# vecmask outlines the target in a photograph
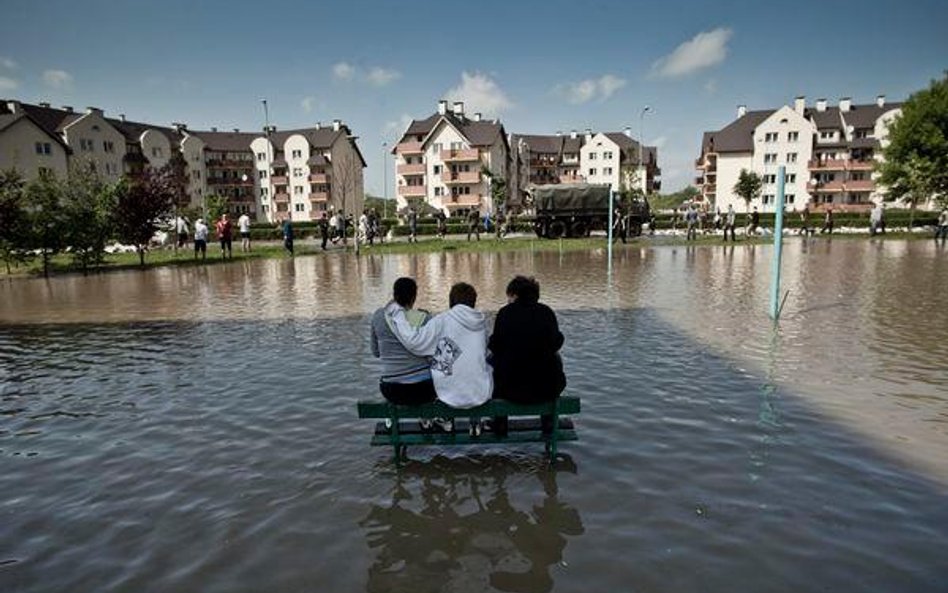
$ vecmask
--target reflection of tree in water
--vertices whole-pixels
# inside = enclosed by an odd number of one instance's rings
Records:
[[[581,535],[584,530],[578,511],[559,501],[555,472],[533,460],[530,465],[501,457],[444,458],[439,456],[426,463],[411,463],[397,471],[390,471],[394,481],[391,505],[374,505],[360,524],[366,531],[369,547],[379,552],[369,571],[367,591],[480,591],[491,589],[513,592],[547,592],[553,588],[550,566],[560,562],[569,536]],[[539,479],[544,490],[532,496],[539,502],[521,511],[514,507],[505,482],[531,475]],[[558,471],[576,471],[573,461],[564,455],[558,463]]]

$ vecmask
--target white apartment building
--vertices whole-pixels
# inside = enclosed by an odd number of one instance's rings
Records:
[[[774,212],[777,192],[777,176],[780,165],[785,167],[785,206],[789,210],[832,208],[839,210],[863,210],[883,198],[874,178],[873,165],[886,141],[888,124],[900,113],[900,104],[887,104],[884,96],[879,96],[874,104],[853,105],[849,98],[841,98],[837,107],[829,107],[825,99],[819,99],[813,108],[808,108],[804,97],[796,97],[793,106],[784,106],[774,110],[749,111],[739,105],[736,120],[723,129],[703,134],[701,155],[695,163],[699,173],[695,183],[709,207],[724,210],[733,205],[736,210],[744,211],[746,202],[732,191],[743,169],[757,173],[763,180],[761,196],[751,202],[750,207],[765,212]]]
[[[483,213],[491,213],[494,207],[491,197],[491,181],[485,170],[509,183],[509,148],[506,134],[500,121],[484,120],[478,112],[471,118],[465,116],[463,102],[455,102],[449,113],[447,100],[438,102],[438,111],[424,120],[413,120],[394,148],[396,197],[399,209],[407,208],[411,202],[422,201],[451,215],[464,215],[475,209]]]
[[[313,220],[326,210],[337,209],[356,215],[363,208],[363,171],[365,163],[350,129],[338,120],[327,126],[279,132],[273,127],[268,133],[220,132],[214,127],[209,131],[192,131],[184,124],[176,123],[169,127],[129,121],[123,115],[108,119],[100,108],[90,107],[83,113],[76,113],[71,107],[53,108],[47,102],[35,105],[12,101],[0,101],[0,168],[17,168],[28,180],[46,171],[63,178],[73,166],[91,166],[110,182],[141,174],[145,168],[160,168],[170,164],[181,169],[190,206],[203,208],[209,195],[227,196],[232,213],[247,213],[257,219],[273,222],[289,218],[293,220]]]

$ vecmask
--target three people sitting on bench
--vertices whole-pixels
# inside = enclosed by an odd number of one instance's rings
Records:
[[[432,384],[438,399],[450,406],[465,409],[484,404],[491,396],[519,403],[537,403],[554,400],[565,388],[566,382],[558,352],[564,342],[553,310],[539,302],[539,284],[533,279],[517,275],[507,287],[508,304],[498,312],[493,335],[488,342],[484,313],[475,310],[477,291],[467,283],[456,283],[449,293],[449,310],[429,319],[425,313],[412,309],[417,291],[414,280],[400,277],[395,284],[393,301],[376,312],[372,319],[372,347],[374,356],[382,358],[383,368],[380,389],[386,399],[396,404],[415,405],[432,401],[428,388]],[[506,433],[506,418],[494,419],[494,432]],[[542,417],[544,433],[552,429],[552,417]],[[418,364],[418,360],[430,360],[427,378]],[[482,424],[474,418],[471,433],[479,435]],[[454,430],[450,423],[441,423],[444,430]]]

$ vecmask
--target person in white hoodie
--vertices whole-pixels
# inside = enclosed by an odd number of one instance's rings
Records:
[[[451,287],[449,298],[450,309],[433,317],[428,323],[414,328],[407,318],[404,309],[398,308],[392,313],[392,323],[395,335],[408,351],[416,355],[431,357],[431,374],[438,399],[450,406],[465,409],[476,407],[490,400],[493,389],[493,376],[487,361],[487,326],[484,314],[475,310],[477,293],[473,286],[465,283],[458,283]],[[472,422],[472,434],[480,434],[481,424],[477,419]],[[442,423],[446,430],[453,430],[453,426],[447,427]]]

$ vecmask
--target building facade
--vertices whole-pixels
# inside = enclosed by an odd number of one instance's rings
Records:
[[[777,175],[780,165],[785,167],[785,207],[790,210],[834,208],[838,210],[867,210],[882,198],[882,191],[875,181],[874,166],[887,142],[889,124],[901,112],[899,103],[886,103],[885,96],[879,96],[874,104],[853,105],[850,98],[841,98],[837,106],[828,106],[826,99],[819,99],[813,107],[807,107],[805,97],[797,97],[793,104],[773,110],[750,111],[739,105],[736,119],[721,130],[703,133],[701,154],[695,163],[698,173],[695,183],[708,207],[723,210],[731,206],[740,211],[745,208],[745,201],[735,194],[733,189],[742,170],[753,171],[763,179],[761,196],[751,201],[749,207],[772,213],[776,205]]]
[[[448,111],[448,102],[441,100],[438,105],[438,111],[425,119],[412,121],[392,151],[395,161],[395,192],[398,208],[403,210],[413,203],[425,203],[450,215],[462,216],[475,209],[483,214],[493,212],[494,206],[491,197],[491,179],[504,180],[511,192],[510,165],[510,151],[506,134],[500,121],[483,119],[478,112],[471,119],[465,114],[463,102],[454,102],[452,111]]]
[[[261,133],[189,130],[186,125],[178,122],[168,127],[126,120],[125,115],[108,119],[100,108],[91,107],[79,114],[72,107],[52,108],[47,102],[34,105],[15,101],[0,101],[0,168],[15,168],[29,180],[48,172],[64,178],[71,167],[91,167],[108,182],[139,175],[148,168],[157,169],[171,165],[183,179],[188,205],[205,210],[208,196],[226,196],[232,214],[247,213],[257,220],[272,222],[288,219],[300,221],[318,218],[323,211],[337,209],[356,215],[363,207],[363,171],[365,163],[350,129],[337,119],[331,125],[280,132],[274,127]]]

